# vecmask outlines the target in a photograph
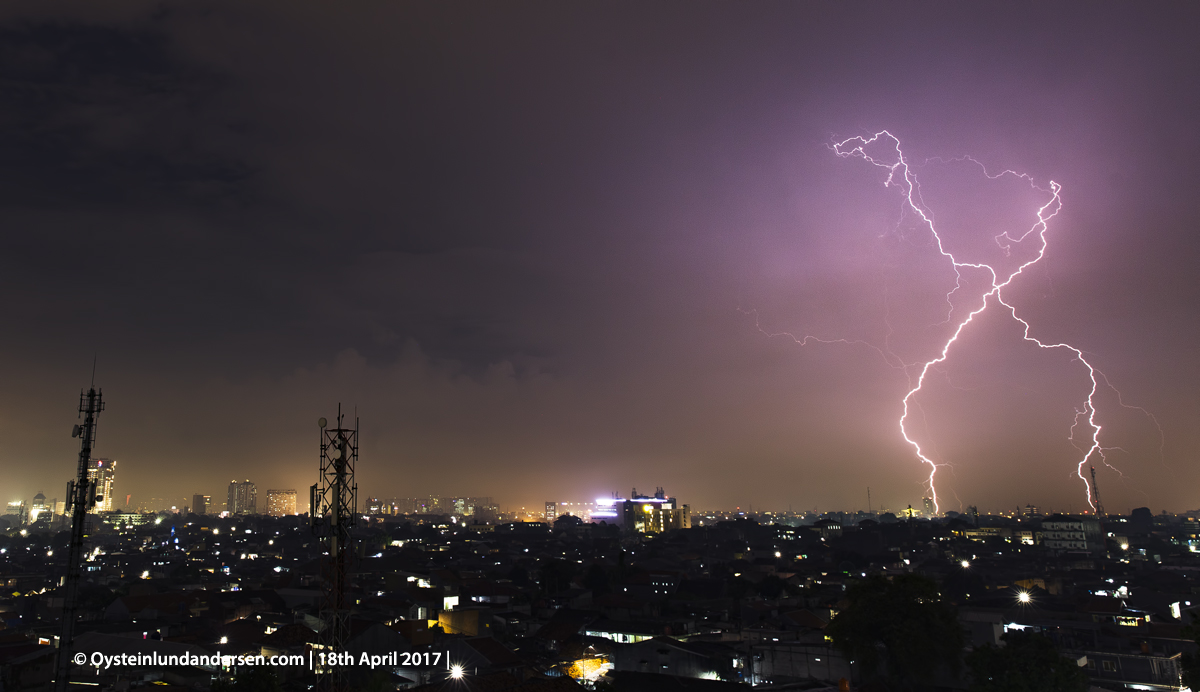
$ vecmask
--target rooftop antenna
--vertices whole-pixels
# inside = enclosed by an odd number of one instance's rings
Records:
[[[88,475],[92,449],[95,443],[98,414],[104,409],[101,392],[94,387],[95,362],[94,358],[92,384],[86,393],[81,392],[79,415],[83,417],[83,425],[74,425],[71,436],[81,438],[81,446],[78,458],[76,479],[67,483],[67,513],[72,516],[72,524],[67,571],[62,582],[63,592],[62,624],[54,684],[54,692],[66,692],[69,686],[69,678],[72,661],[71,650],[78,605],[78,596],[88,513],[102,497],[96,494],[97,488]]]

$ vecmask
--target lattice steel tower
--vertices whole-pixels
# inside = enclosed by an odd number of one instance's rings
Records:
[[[96,495],[96,489],[88,478],[88,466],[95,440],[98,414],[104,409],[101,392],[93,386],[85,393],[81,393],[79,413],[83,418],[83,424],[74,426],[72,437],[81,437],[81,446],[78,460],[76,481],[68,483],[67,511],[72,517],[72,529],[69,546],[68,568],[64,580],[62,623],[54,687],[56,692],[64,692],[68,689],[72,650],[72,642],[75,623],[87,517],[88,513],[102,497]]]
[[[1100,500],[1096,478],[1096,471],[1094,466],[1090,467],[1092,497],[1092,501],[1096,512],[1096,516],[1101,517],[1105,517],[1106,513]]]
[[[317,639],[324,654],[342,653],[349,637],[350,613],[346,597],[351,537],[357,511],[357,487],[354,480],[354,471],[358,456],[358,421],[356,415],[353,429],[344,426],[340,403],[335,428],[329,429],[325,418],[320,418],[320,480],[310,488],[310,513],[313,531],[323,538],[327,551],[322,564],[323,599],[321,609],[321,630]],[[318,692],[346,692],[345,666],[318,666]]]

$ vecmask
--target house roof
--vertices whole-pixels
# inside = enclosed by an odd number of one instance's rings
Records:
[[[291,624],[281,627],[261,640],[261,645],[274,648],[284,649],[316,641],[316,632],[303,624]]]
[[[557,642],[561,642],[579,633],[585,625],[598,619],[599,615],[589,611],[581,611],[564,608],[556,611],[548,622],[536,631],[534,638]]]
[[[805,608],[800,610],[790,611],[782,614],[782,617],[794,624],[803,627],[814,629],[824,629],[827,625],[826,621]]]
[[[197,599],[195,595],[188,593],[171,592],[167,593],[124,596],[119,599],[121,603],[130,614],[140,613],[147,609],[152,609],[160,612],[177,613],[186,608]]]
[[[1118,615],[1124,611],[1124,604],[1120,599],[1096,596],[1090,596],[1078,602],[1078,610],[1083,613],[1109,615]]]
[[[448,679],[413,688],[414,691],[429,692],[461,692],[466,689],[475,692],[575,692],[583,688],[569,677],[548,678],[544,677],[532,677],[522,681],[512,674],[505,672],[497,672],[480,675],[468,675],[462,680]]]
[[[523,661],[516,653],[500,642],[490,637],[475,637],[464,640],[465,644],[475,650],[489,662],[493,667],[506,667],[520,665]]]

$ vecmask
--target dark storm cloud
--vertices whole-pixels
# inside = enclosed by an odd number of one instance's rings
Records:
[[[1123,409],[1104,421],[1127,454],[1124,481],[1102,468],[1111,504],[1194,506],[1179,488],[1194,475],[1195,308],[1197,115],[1195,12],[1181,6],[1144,13],[1130,5],[788,4],[363,4],[351,10],[286,3],[9,6],[0,20],[0,277],[4,389],[0,417],[7,431],[34,431],[0,449],[6,469],[37,463],[19,492],[58,487],[70,472],[72,399],[96,351],[110,408],[101,421],[102,452],[122,460],[122,495],[219,493],[224,476],[249,474],[264,487],[309,485],[313,420],[339,401],[359,405],[364,424],[363,486],[370,494],[477,493],[519,504],[659,484],[693,503],[854,506],[866,485],[895,508],[919,501],[921,470],[895,427],[907,380],[865,347],[801,347],[761,330],[893,342],[905,359],[929,353],[948,276],[918,227],[896,228],[901,205],[876,168],[832,156],[832,139],[889,127],[917,160],[971,154],[995,169],[1017,168],[1064,184],[1064,210],[1053,226],[1049,259],[1011,293],[1047,337],[1080,343],[1133,401],[1158,414],[1167,442],[1160,462],[1157,435],[1140,412]],[[1011,324],[982,322],[922,400],[929,433],[961,499],[986,506],[1083,502],[1064,428],[1078,404],[1078,367],[1014,346]],[[966,247],[1019,217],[1028,198],[931,165],[919,167],[931,202]],[[1029,473],[1046,474],[1046,483],[1031,491]]]
[[[160,33],[81,24],[16,22],[0,32],[0,91],[5,103],[0,141],[3,154],[0,194],[6,206],[110,208],[133,205],[157,207],[217,195],[248,175],[246,164],[224,152],[209,151],[213,131],[197,139],[198,118],[193,109],[203,106],[220,86],[217,76],[177,59],[167,47],[167,38]]]

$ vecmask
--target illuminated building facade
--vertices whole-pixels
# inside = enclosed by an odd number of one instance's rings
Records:
[[[290,489],[288,490],[268,490],[266,496],[267,514],[276,517],[296,515],[296,490]]]
[[[47,501],[43,493],[40,490],[34,497],[30,507],[30,522],[36,521],[39,514],[50,511],[51,507]]]
[[[558,502],[546,502],[545,505],[544,517],[545,521],[552,523],[558,516]]]
[[[23,525],[27,517],[26,510],[26,506],[24,501],[13,501],[7,503],[5,515],[12,518],[19,525]]]
[[[617,496],[615,493],[611,498],[598,498],[591,513],[591,522],[595,523],[618,524],[622,522],[622,515],[625,499]]]
[[[110,512],[114,510],[113,495],[113,488],[115,480],[115,471],[117,464],[116,460],[106,459],[90,459],[87,474],[97,497],[94,507],[95,512]]]
[[[257,514],[257,492],[256,485],[248,480],[240,482],[231,480],[228,490],[226,510],[232,515]]]
[[[211,496],[199,494],[194,494],[192,501],[192,513],[199,515],[204,515],[208,513],[211,502]]]
[[[591,512],[591,521],[595,523],[602,522],[621,525],[626,531],[648,534],[654,534],[672,530],[690,528],[690,506],[679,504],[676,498],[666,496],[664,491],[660,486],[653,496],[640,495],[634,488],[629,499],[624,499],[616,496],[609,498],[599,498]]]
[[[491,497],[429,497],[427,498],[397,498],[381,501],[379,511],[383,514],[440,514],[455,515],[461,518],[466,517],[482,521],[494,519],[498,509]]]
[[[1059,555],[1071,552],[1089,553],[1095,555],[1103,555],[1105,547],[1104,534],[1098,519],[1091,516],[1078,517],[1059,515],[1053,515],[1042,522],[1041,531],[1037,535],[1037,542],[1043,545],[1051,554]]]

